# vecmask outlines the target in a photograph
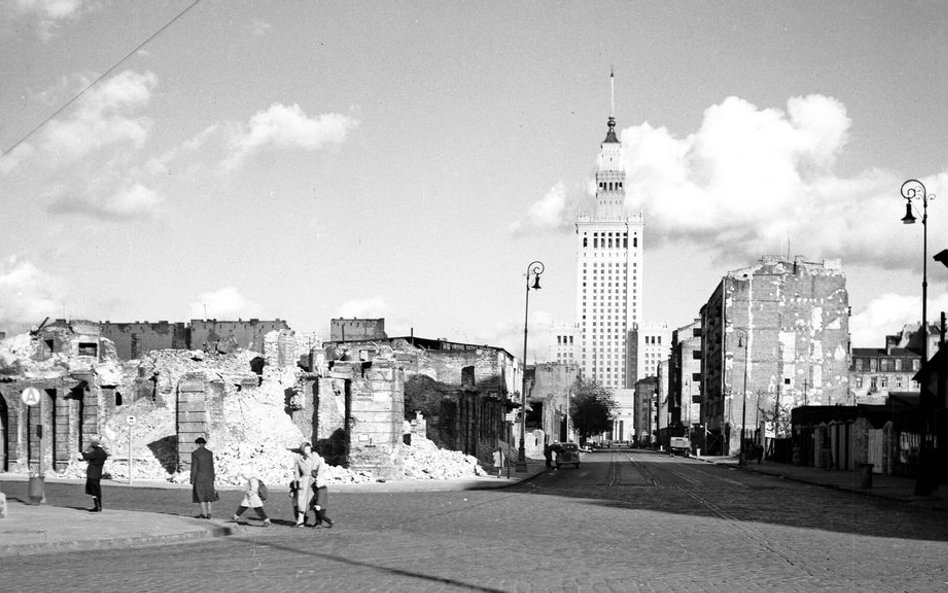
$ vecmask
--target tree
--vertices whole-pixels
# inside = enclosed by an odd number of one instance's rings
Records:
[[[570,414],[574,426],[581,437],[585,438],[611,430],[614,411],[618,408],[613,391],[599,384],[593,380],[587,381],[580,379],[574,385],[571,399]]]

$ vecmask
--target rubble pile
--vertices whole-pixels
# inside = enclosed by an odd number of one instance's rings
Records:
[[[426,479],[439,480],[487,475],[486,471],[480,466],[477,458],[458,451],[440,449],[431,441],[418,435],[413,435],[411,446],[399,443],[393,452],[392,459],[393,463],[401,472],[404,479]]]

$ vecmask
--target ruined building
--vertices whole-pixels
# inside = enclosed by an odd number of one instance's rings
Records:
[[[780,257],[763,257],[757,265],[729,272],[721,281],[701,310],[702,340],[702,420],[707,432],[706,450],[713,454],[737,454],[742,426],[747,437],[773,436],[773,419],[800,405],[833,405],[851,402],[849,383],[849,308],[845,277],[838,261],[812,262],[798,256],[791,260]]]
[[[118,358],[122,360],[137,359],[151,351],[166,349],[215,350],[222,352],[230,352],[238,349],[262,351],[265,337],[269,332],[291,329],[284,320],[263,320],[255,319],[231,321],[205,320],[192,320],[188,323],[163,321],[155,322],[99,322],[99,335],[113,341]],[[67,323],[64,319],[56,323]]]
[[[373,339],[338,341],[331,340],[323,344],[331,369],[339,365],[361,365],[365,368],[372,368],[380,364],[397,368],[403,375],[404,419],[408,420],[420,411],[427,420],[427,436],[439,445],[487,460],[497,444],[510,445],[516,437],[510,433],[511,409],[520,404],[510,397],[520,389],[520,371],[517,359],[501,348],[408,336]]]

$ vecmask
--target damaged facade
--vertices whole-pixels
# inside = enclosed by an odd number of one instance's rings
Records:
[[[291,329],[284,320],[262,320],[256,319],[229,321],[225,320],[195,320],[188,323],[163,321],[155,322],[98,322],[99,334],[113,342],[118,358],[122,360],[137,359],[149,352],[162,349],[215,350],[225,353],[240,349],[262,352],[265,335],[272,331],[281,331]],[[65,324],[66,320],[57,320],[57,323]]]
[[[510,401],[520,377],[517,359],[501,348],[408,336],[374,339],[324,342],[324,347],[331,369],[341,365],[389,365],[403,375],[401,393],[404,398],[400,412],[406,422],[420,411],[426,420],[428,438],[443,447],[465,453],[487,461],[495,446],[509,447],[513,442],[510,428],[511,408],[517,403]]]
[[[732,454],[739,450],[742,424],[748,439],[757,435],[774,436],[774,419],[801,405],[838,405],[852,401],[849,386],[849,307],[844,274],[838,261],[811,262],[800,256],[793,259],[767,256],[754,266],[730,272],[723,279],[701,310],[702,341],[701,360],[702,423],[706,430],[705,450],[712,454]]]
[[[480,473],[475,458],[455,452],[439,451],[423,438],[416,439],[426,461],[420,464],[403,441],[412,424],[424,427],[424,419],[406,422],[404,392],[406,369],[416,368],[394,356],[379,356],[367,361],[328,359],[315,337],[286,330],[267,332],[257,352],[239,348],[231,352],[173,349],[154,350],[133,361],[120,361],[110,340],[100,335],[97,322],[57,322],[31,335],[16,336],[0,344],[0,471],[39,471],[40,432],[46,452],[43,470],[79,477],[85,466],[75,458],[93,436],[100,436],[112,453],[105,470],[114,477],[136,476],[186,481],[195,438],[207,437],[222,483],[235,483],[246,465],[253,465],[264,480],[282,482],[291,470],[295,449],[301,440],[310,440],[331,463],[338,479],[357,481],[379,477],[402,478],[404,472],[415,472],[411,477],[447,477]],[[457,373],[460,391],[459,426],[474,426],[477,443],[466,448],[482,450],[505,425],[506,404],[498,400],[492,409],[489,397],[472,387],[476,369],[498,368],[500,375],[485,383],[499,394],[507,394],[505,376],[512,375],[513,363],[495,350],[470,355],[490,358],[464,372],[472,379],[461,384],[461,368]],[[449,362],[437,363],[418,350],[410,357],[427,369],[439,368],[445,377],[456,376]],[[43,393],[41,405],[28,407],[19,398],[24,388],[33,386]]]

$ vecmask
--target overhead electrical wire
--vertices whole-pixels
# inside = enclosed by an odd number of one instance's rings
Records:
[[[158,36],[196,6],[201,0],[194,1],[142,42],[116,62],[104,72],[93,80],[54,112],[43,120],[8,148],[0,154],[0,160],[10,153],[82,96],[90,89],[120,66],[129,58]]]

